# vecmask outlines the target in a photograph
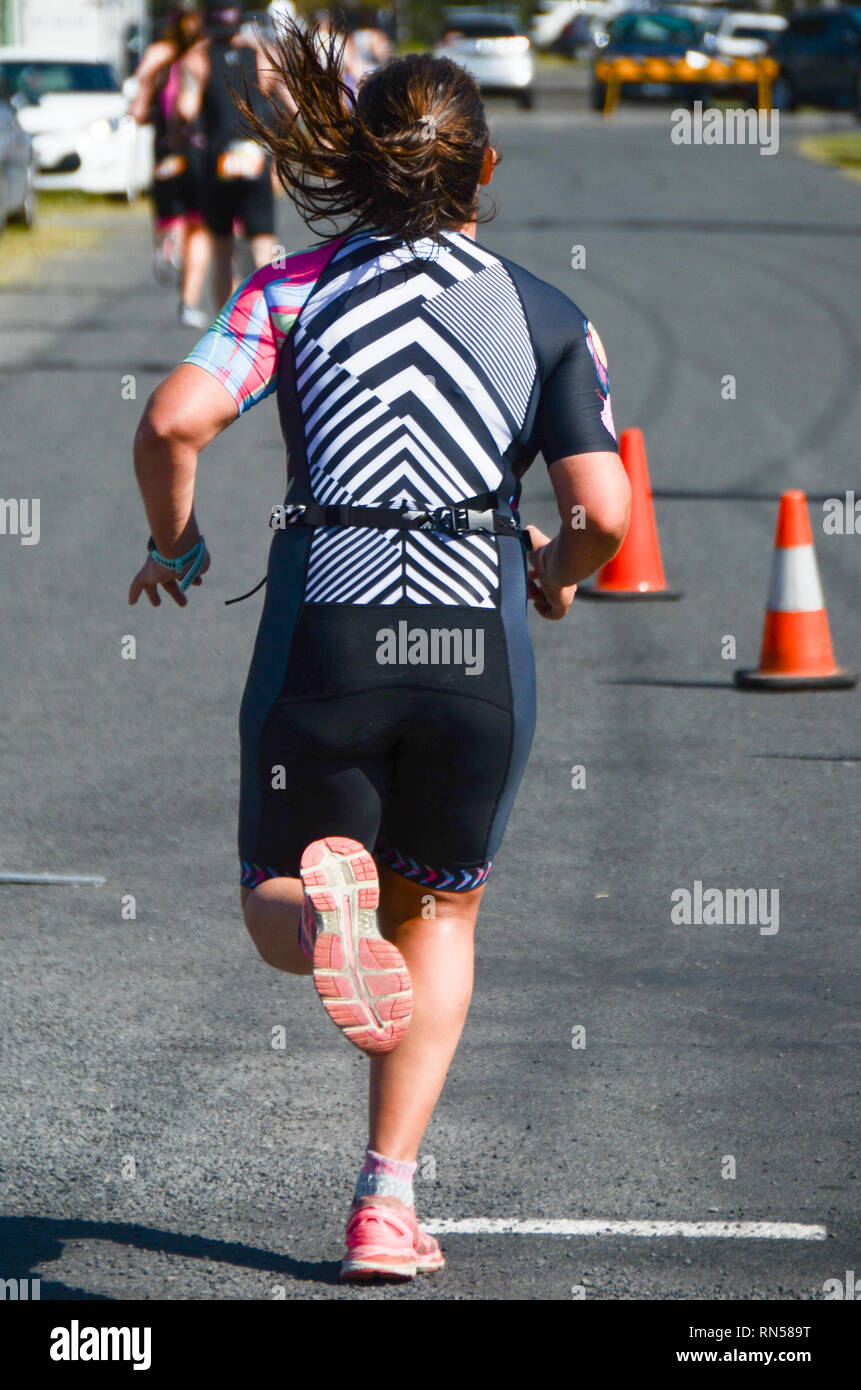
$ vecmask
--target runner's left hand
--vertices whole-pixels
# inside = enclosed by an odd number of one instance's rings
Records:
[[[528,594],[540,616],[555,621],[565,617],[573,601],[577,591],[577,585],[559,586],[551,584],[544,575],[544,567],[547,554],[547,548],[551,543],[551,539],[533,525],[526,527],[532,543],[532,549],[528,554],[530,566],[528,573]]]

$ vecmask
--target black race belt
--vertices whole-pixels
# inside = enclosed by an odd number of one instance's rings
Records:
[[[403,505],[399,508],[352,505],[334,505],[287,503],[272,509],[269,525],[274,529],[283,529],[295,525],[334,527],[353,526],[389,530],[441,531],[453,537],[476,532],[512,536],[526,543],[528,539],[514,518],[496,509],[497,494],[486,494],[454,505],[424,509]]]
[[[286,503],[272,509],[269,525],[274,529],[284,529],[297,525],[329,527],[355,526],[389,530],[417,530],[425,532],[440,532],[452,536],[481,533],[509,536],[519,539],[527,551],[532,548],[528,532],[521,529],[516,519],[498,510],[499,497],[495,492],[467,499],[461,503],[433,509],[422,509],[403,505],[399,508],[355,505],[323,505],[316,503]],[[242,601],[258,591],[266,581],[265,577],[255,588],[237,598],[225,601],[227,605]]]

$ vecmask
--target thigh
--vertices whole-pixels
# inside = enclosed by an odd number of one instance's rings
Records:
[[[454,892],[439,889],[432,891],[428,886],[413,882],[382,864],[379,869],[380,887],[379,923],[382,934],[394,942],[404,922],[430,920],[454,926],[471,928],[475,926],[481,900],[485,890],[484,885],[470,891]]]
[[[338,727],[339,715],[336,701],[322,713],[318,704],[279,702],[265,720],[255,757],[243,758],[243,768],[254,769],[248,776],[244,771],[241,801],[254,801],[255,816],[246,816],[240,807],[240,825],[253,825],[253,843],[240,837],[240,856],[243,862],[243,881],[248,884],[273,874],[297,876],[303,849],[315,839],[333,835],[356,839],[372,851],[377,839],[383,806],[389,794],[390,769],[386,759],[374,756],[357,756],[346,750],[334,751],[325,733]]]
[[[275,205],[270,173],[268,167],[265,174],[258,179],[243,181],[243,188],[238,200],[237,215],[241,220],[249,239],[264,236],[273,236],[275,229]]]
[[[212,169],[207,169],[207,175],[202,190],[202,209],[205,222],[215,238],[231,238],[237,200],[235,183],[225,180],[219,180]]]
[[[183,175],[166,179],[156,179],[153,184],[152,195],[157,217],[162,222],[170,222],[182,216],[184,212],[183,187]]]
[[[504,830],[497,814],[504,794],[514,778],[519,781],[523,768],[514,764],[514,715],[511,709],[464,695],[434,693],[423,700],[396,747],[391,790],[381,825],[381,849],[388,866],[423,884],[469,891],[485,879]]]

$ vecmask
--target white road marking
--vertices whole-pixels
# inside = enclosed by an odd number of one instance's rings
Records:
[[[107,883],[107,879],[96,873],[0,873],[0,883],[62,884],[67,883],[94,883],[98,884]]]
[[[827,1228],[821,1225],[781,1222],[749,1221],[679,1221],[521,1220],[472,1218],[459,1220],[422,1221],[422,1228],[435,1235],[491,1235],[500,1234],[570,1236],[610,1236],[762,1239],[785,1240],[823,1240],[827,1238]]]

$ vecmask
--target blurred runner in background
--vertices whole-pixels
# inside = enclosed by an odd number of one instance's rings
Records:
[[[271,0],[266,12],[267,26],[271,31],[277,33],[278,28],[296,20],[297,16],[296,5],[290,0]]]
[[[240,227],[248,239],[256,268],[271,262],[275,245],[275,210],[270,157],[259,144],[248,138],[233,97],[246,96],[261,119],[266,119],[268,102],[265,93],[273,89],[273,77],[258,39],[241,33],[242,6],[218,0],[206,0],[204,27],[206,41],[188,52],[183,62],[178,110],[184,121],[201,121],[206,142],[203,206],[205,222],[213,238],[213,294],[217,310],[229,299],[234,287],[234,236]]]
[[[344,66],[347,71],[349,84],[354,90],[365,73],[372,71],[392,55],[392,45],[389,36],[379,25],[376,10],[366,10],[353,16],[345,50]]]
[[[138,123],[155,126],[155,164],[152,190],[155,242],[154,271],[159,284],[181,284],[180,321],[196,327],[207,322],[199,307],[211,255],[211,242],[202,218],[203,141],[199,129],[183,120],[177,111],[182,59],[202,41],[202,14],[198,0],[181,0],[168,14],[163,37],[146,48],[137,73],[139,88],[129,112]]]

